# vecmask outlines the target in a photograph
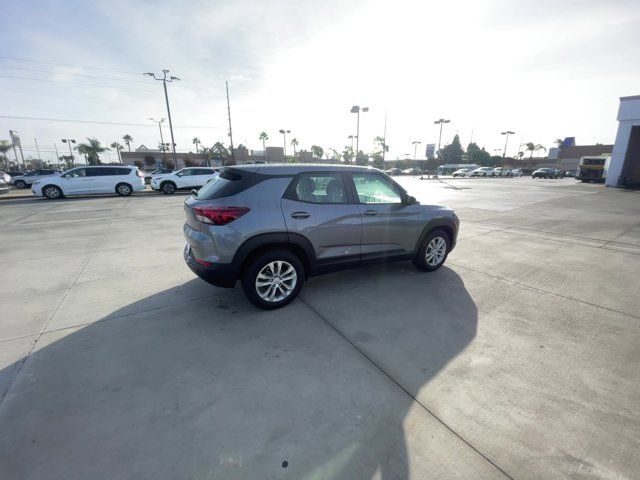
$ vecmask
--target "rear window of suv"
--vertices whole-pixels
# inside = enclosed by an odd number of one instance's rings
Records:
[[[202,200],[223,198],[229,196],[239,193],[245,189],[251,173],[247,172],[242,172],[229,168],[225,168],[217,175],[205,184],[194,196],[198,199]]]

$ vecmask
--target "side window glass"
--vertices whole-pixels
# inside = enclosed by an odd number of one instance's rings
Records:
[[[182,177],[184,176],[188,176],[192,175],[192,169],[187,169],[183,170],[177,175]]]
[[[301,175],[298,179],[295,187],[294,194],[297,200],[313,203],[328,204],[342,204],[347,203],[346,192],[341,174],[323,173],[314,174],[312,173]]]
[[[401,204],[402,200],[401,195],[397,188],[387,179],[376,174],[362,173],[364,174],[353,174],[353,179],[360,204]]]
[[[74,178],[85,177],[86,175],[86,169],[82,168],[78,169],[75,169],[68,172],[63,176],[66,178]]]

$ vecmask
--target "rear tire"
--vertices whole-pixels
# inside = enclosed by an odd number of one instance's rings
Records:
[[[163,193],[167,194],[171,194],[175,193],[176,189],[176,185],[172,182],[168,181],[167,182],[163,182],[160,187],[160,189]]]
[[[440,268],[445,262],[451,247],[451,240],[444,230],[436,229],[429,232],[424,239],[421,246],[413,260],[414,265],[419,269],[425,271],[434,271]]]
[[[115,190],[118,195],[123,196],[130,196],[133,190],[132,186],[126,183],[119,183],[118,185],[117,183]]]
[[[277,309],[287,305],[297,296],[303,285],[305,276],[304,268],[299,258],[294,254],[286,250],[277,250],[264,253],[251,260],[242,277],[241,282],[243,290],[248,300],[258,307],[267,310]]]
[[[58,187],[54,185],[48,185],[43,188],[43,196],[44,196],[48,199],[53,200],[60,199],[64,197],[62,190]]]

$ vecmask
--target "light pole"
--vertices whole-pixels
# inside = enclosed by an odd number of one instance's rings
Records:
[[[354,138],[358,138],[357,137],[353,135],[349,135],[347,138],[351,140],[351,149],[353,152],[353,144]]]
[[[286,164],[286,135],[287,133],[291,133],[291,131],[289,130],[280,129],[279,132],[279,133],[283,134],[284,140],[284,160]]]
[[[364,114],[365,113],[369,111],[369,107],[361,107],[357,105],[351,107],[351,113],[356,113],[357,115],[357,121],[356,144],[356,153],[355,151],[356,161],[357,161],[359,150],[359,130],[360,118],[360,114],[361,110]]]
[[[441,119],[434,121],[434,124],[438,124],[440,125],[440,129],[438,147],[438,151],[440,151],[441,147],[441,141],[443,126],[443,124],[448,123],[450,123],[450,120],[448,119],[439,118]]]
[[[181,81],[178,77],[173,76],[167,77],[167,73],[169,73],[169,70],[164,69],[162,78],[157,77],[155,73],[149,72],[145,72],[143,75],[149,76],[159,81],[163,82],[164,91],[166,104],[169,123],[170,128],[171,140],[173,155],[174,165],[177,166],[177,162],[173,129],[168,96],[167,87],[167,83],[170,83],[174,81]]]
[[[71,145],[72,143],[75,144],[77,140],[73,139],[62,139],[60,140],[64,143],[67,143],[69,148],[71,159],[72,165],[75,165],[74,158]]]
[[[153,118],[149,117],[148,119],[155,123],[157,123],[159,128],[161,144],[162,148],[163,168],[166,168],[166,155],[164,145],[162,129],[161,124],[165,122],[165,118],[161,118],[158,122]],[[174,168],[177,168],[177,164],[175,164],[175,156],[174,158]]]
[[[417,156],[417,146],[423,142],[420,141],[412,141],[412,143],[414,146],[414,162],[416,162]]]
[[[509,131],[507,131],[501,132],[501,135],[505,135],[506,137],[505,144],[503,152],[503,161],[506,156],[506,152],[509,136],[515,134],[516,132],[507,130]]]

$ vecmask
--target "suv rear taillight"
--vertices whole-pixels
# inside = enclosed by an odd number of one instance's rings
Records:
[[[137,176],[143,178],[144,176],[144,174],[138,169],[136,169],[136,172]]]
[[[196,220],[197,220],[203,223],[217,225],[225,225],[237,219],[251,210],[245,207],[193,207]]]

